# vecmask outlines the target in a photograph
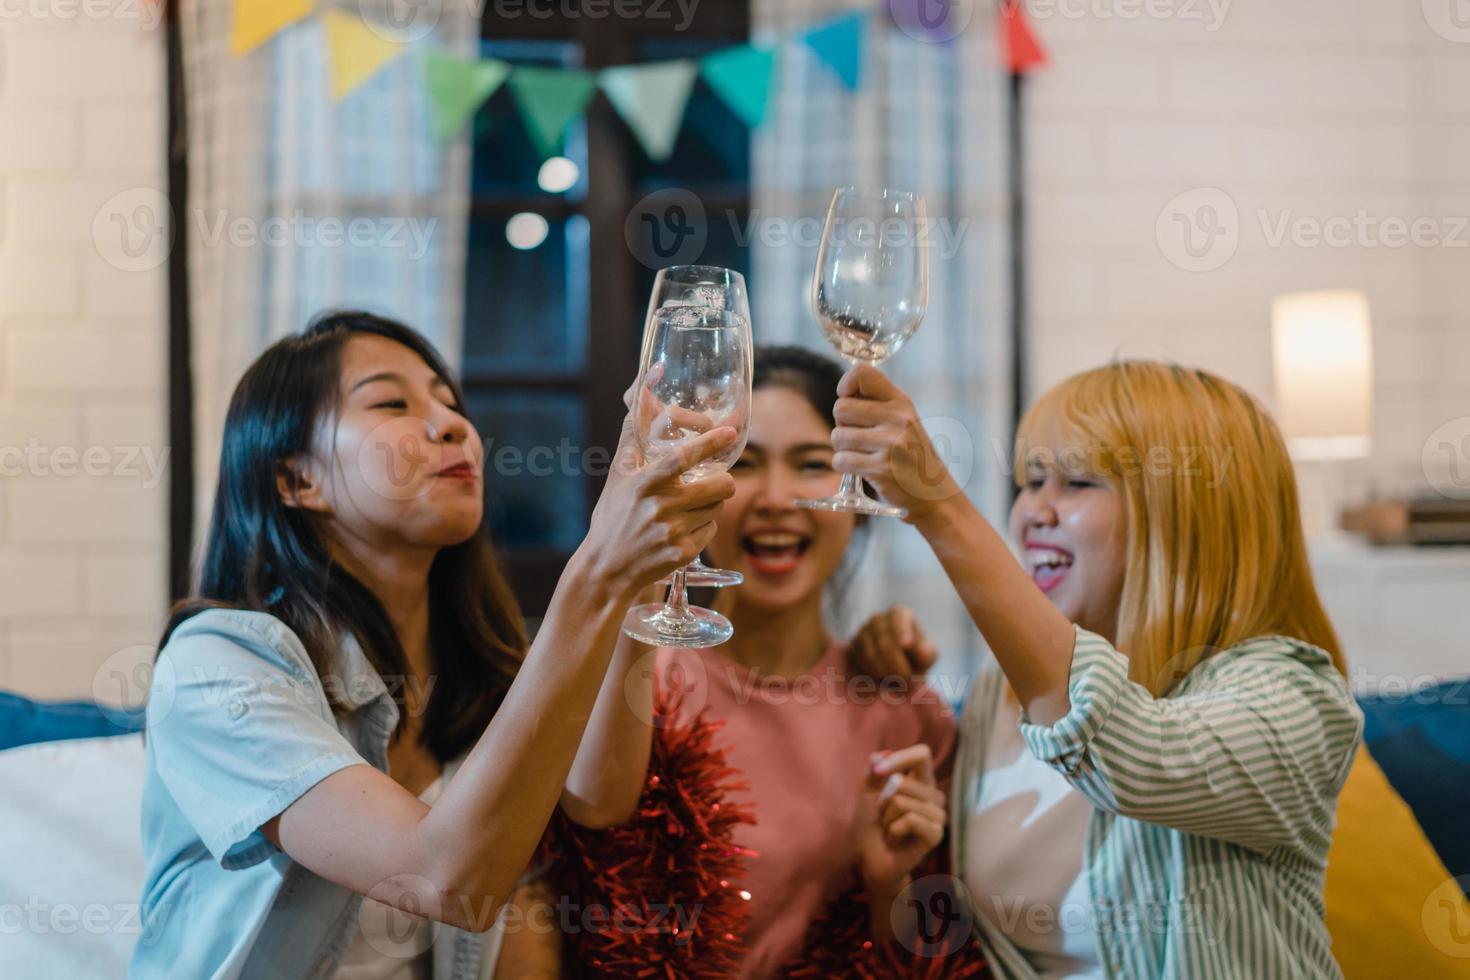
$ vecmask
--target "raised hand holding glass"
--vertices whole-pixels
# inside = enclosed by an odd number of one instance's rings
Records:
[[[744,451],[751,400],[752,351],[748,304],[743,277],[731,270],[705,266],[683,266],[661,270],[656,278],[647,316],[639,378],[632,395],[635,438],[646,461],[678,451],[691,438],[718,426],[734,427],[740,436],[723,454],[695,465],[682,476],[687,483],[729,469]],[[733,628],[726,618],[710,610],[689,606],[686,587],[689,568],[680,568],[673,574],[667,603],[639,605],[628,612],[623,631],[637,640],[657,646],[704,647],[720,644],[732,636]]]

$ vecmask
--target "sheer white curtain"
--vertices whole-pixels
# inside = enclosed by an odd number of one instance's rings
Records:
[[[1008,502],[1009,299],[1005,182],[1006,81],[989,4],[979,3],[967,27],[946,45],[917,40],[895,28],[881,3],[868,24],[863,86],[853,93],[799,40],[785,41],[769,119],[754,139],[752,200],[760,221],[815,219],[819,226],[835,185],[888,186],[923,193],[937,227],[930,248],[931,290],[928,316],[913,341],[883,367],[914,398],[927,426],[972,498],[992,520],[1003,522]],[[927,546],[912,528],[890,518],[870,521],[868,546],[854,579],[833,612],[837,629],[852,629],[873,612],[899,602],[915,608],[942,653],[936,674],[946,694],[959,695],[984,646]],[[796,234],[789,238],[755,235],[752,261],[753,323],[759,342],[797,342],[830,353],[809,309],[809,283],[815,264],[815,236]],[[754,0],[755,39],[775,40],[850,8],[830,0]]]
[[[467,137],[442,145],[434,139],[418,52],[429,45],[467,56],[477,51],[477,4],[445,4],[433,30],[339,105],[331,103],[327,48],[319,11],[241,58],[231,55],[232,0],[182,0],[180,11],[187,104],[189,195],[187,214],[176,216],[176,235],[187,235],[190,282],[198,532],[202,534],[214,488],[221,430],[231,391],[245,367],[271,341],[301,328],[314,313],[333,306],[359,307],[398,318],[426,333],[454,363],[459,359],[470,151]],[[374,16],[370,5],[351,3],[340,8],[350,16]]]

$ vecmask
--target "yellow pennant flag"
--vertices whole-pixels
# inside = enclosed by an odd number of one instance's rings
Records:
[[[375,30],[359,18],[330,7],[323,12],[322,19],[327,38],[332,100],[340,101],[365,82],[402,52],[404,45]]]
[[[313,9],[313,0],[234,0],[233,14],[232,53],[236,56],[243,55],[271,38],[287,26],[309,14]]]

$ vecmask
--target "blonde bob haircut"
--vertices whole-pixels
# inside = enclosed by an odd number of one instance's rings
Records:
[[[1278,427],[1259,403],[1242,389],[1208,372],[1149,360],[1127,360],[1078,374],[1049,389],[1026,413],[1017,432],[1015,471],[1018,485],[1035,470],[1091,473],[1122,492],[1127,523],[1125,569],[1118,621],[1117,648],[1130,657],[1130,677],[1157,696],[1163,696],[1202,661],[1251,637],[1279,633],[1327,650],[1340,671],[1346,672],[1339,641],[1316,591],[1308,564],[1293,468]]]

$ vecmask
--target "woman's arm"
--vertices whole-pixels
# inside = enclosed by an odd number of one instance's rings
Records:
[[[494,975],[495,980],[559,980],[563,975],[561,960],[562,935],[557,909],[557,899],[545,881],[523,883],[515,892],[505,926]]]
[[[261,829],[294,860],[333,882],[412,912],[471,930],[487,930],[513,891],[558,800],[601,687],[626,609],[638,590],[695,557],[711,537],[719,505],[734,489],[727,474],[684,485],[678,475],[698,461],[718,454],[735,436],[727,427],[696,437],[679,453],[633,471],[633,450],[626,425],[613,473],[593,515],[589,535],[564,571],[537,637],[497,713],[437,802],[430,809],[371,766],[351,766],[323,779]]]
[[[927,437],[907,396],[877,370],[861,365],[844,376],[836,409],[834,466],[866,477],[890,500],[908,508],[909,518],[930,544],[1026,711],[1022,732],[1035,755],[1059,768],[1096,806],[1119,814],[1261,849],[1293,843],[1313,825],[1308,815],[1331,803],[1361,735],[1361,714],[1336,675],[1324,676],[1278,648],[1236,660],[1228,652],[1206,667],[1211,684],[1187,695],[1158,700],[1128,678],[1128,661],[1102,638],[1075,628],[1030,582],[1001,539],[954,483]]]
[[[1304,836],[1322,833],[1361,736],[1363,717],[1326,654],[1280,637],[1261,637],[1216,655],[1194,670],[1188,690],[1168,698],[1156,698],[1128,677],[1128,660],[1101,637],[1079,629],[1071,679],[1073,709],[1053,726],[1023,722],[1020,731],[1034,755],[1062,772],[1099,809],[1263,852],[1278,847],[1302,847]]]
[[[645,782],[652,742],[653,684],[656,650],[622,635],[618,642],[561,798],[561,807],[569,818],[585,828],[602,829],[626,822],[635,810]],[[654,601],[660,590],[645,590],[645,601]]]
[[[1002,539],[955,483],[922,427],[912,402],[896,385],[873,367],[861,364],[843,376],[835,409],[834,467],[866,478],[891,502],[908,509],[908,519],[927,540],[975,624],[985,638],[1030,718],[1046,723],[1063,717],[1069,709],[1067,682],[1074,641],[1073,626],[1034,585]]]

